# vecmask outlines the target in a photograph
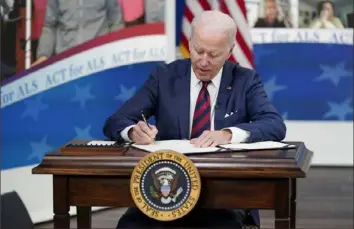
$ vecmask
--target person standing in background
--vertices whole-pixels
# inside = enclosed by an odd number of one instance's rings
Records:
[[[278,7],[276,1],[277,0],[265,0],[264,7],[265,7],[264,12],[265,10],[265,17],[263,18],[258,18],[254,26],[256,28],[267,28],[265,27],[274,28],[285,28],[286,26],[284,22],[285,21],[280,21],[278,18]]]
[[[39,41],[37,52],[38,59],[31,65],[33,66],[39,64],[46,60],[50,57],[101,35],[118,30],[124,27],[124,23],[121,8],[117,0],[47,0],[46,14],[44,23]]]

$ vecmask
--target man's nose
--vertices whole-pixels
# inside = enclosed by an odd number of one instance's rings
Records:
[[[203,56],[200,63],[202,66],[207,66],[209,62],[206,56]]]

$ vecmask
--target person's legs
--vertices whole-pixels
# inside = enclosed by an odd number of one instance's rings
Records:
[[[138,209],[136,208],[129,208],[122,216],[119,220],[118,224],[116,228],[159,228],[159,224],[160,222],[153,219],[147,216]]]
[[[236,210],[228,209],[196,209],[188,215],[184,218],[185,223],[184,227],[190,226],[194,228],[226,228],[241,229],[243,225],[243,222],[246,216],[245,210],[241,209],[234,209]]]
[[[161,222],[153,219],[149,217],[144,214],[138,209],[134,208],[130,208],[121,218],[118,223],[117,228],[226,228],[241,229],[243,225],[243,221],[246,216],[244,210],[239,209],[234,210],[218,209],[193,209],[189,214],[182,218],[174,221],[168,222]]]

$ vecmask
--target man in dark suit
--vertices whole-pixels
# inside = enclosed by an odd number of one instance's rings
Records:
[[[178,60],[168,64],[162,64],[155,69],[140,90],[106,121],[104,128],[105,135],[111,140],[134,142],[141,144],[150,144],[153,140],[188,139],[197,147],[215,146],[220,144],[263,141],[269,140],[280,141],[285,137],[286,128],[281,117],[268,99],[261,82],[259,75],[254,71],[227,61],[234,47],[236,30],[235,22],[227,15],[217,11],[206,11],[193,20],[189,47],[191,55],[191,59]],[[135,208],[130,208],[122,217],[118,224],[118,228],[167,227],[171,226],[184,227],[218,227],[241,228],[247,216],[253,219],[255,225],[259,225],[259,216],[257,210],[234,209],[230,210],[195,209],[183,218],[170,222],[159,222],[148,217]],[[141,110],[147,117],[156,116],[156,126],[149,128],[141,119]]]

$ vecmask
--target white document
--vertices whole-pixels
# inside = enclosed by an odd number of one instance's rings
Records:
[[[194,145],[190,143],[190,140],[164,140],[160,141],[157,141],[156,140],[154,144],[145,145],[133,144],[131,145],[135,147],[146,151],[152,152],[160,150],[173,150],[183,154],[194,153],[204,153],[211,152],[222,151],[222,149],[215,147],[196,148]]]
[[[289,148],[293,148],[297,147],[295,145],[291,145],[279,142],[271,141],[261,141],[263,142],[247,143],[231,144],[219,145],[219,147],[230,149],[239,150],[255,150],[268,149]]]
[[[88,141],[87,145],[91,145],[95,146],[93,145],[102,146],[102,145],[107,146],[112,145],[116,143],[115,141],[100,141],[94,140],[89,142]]]

